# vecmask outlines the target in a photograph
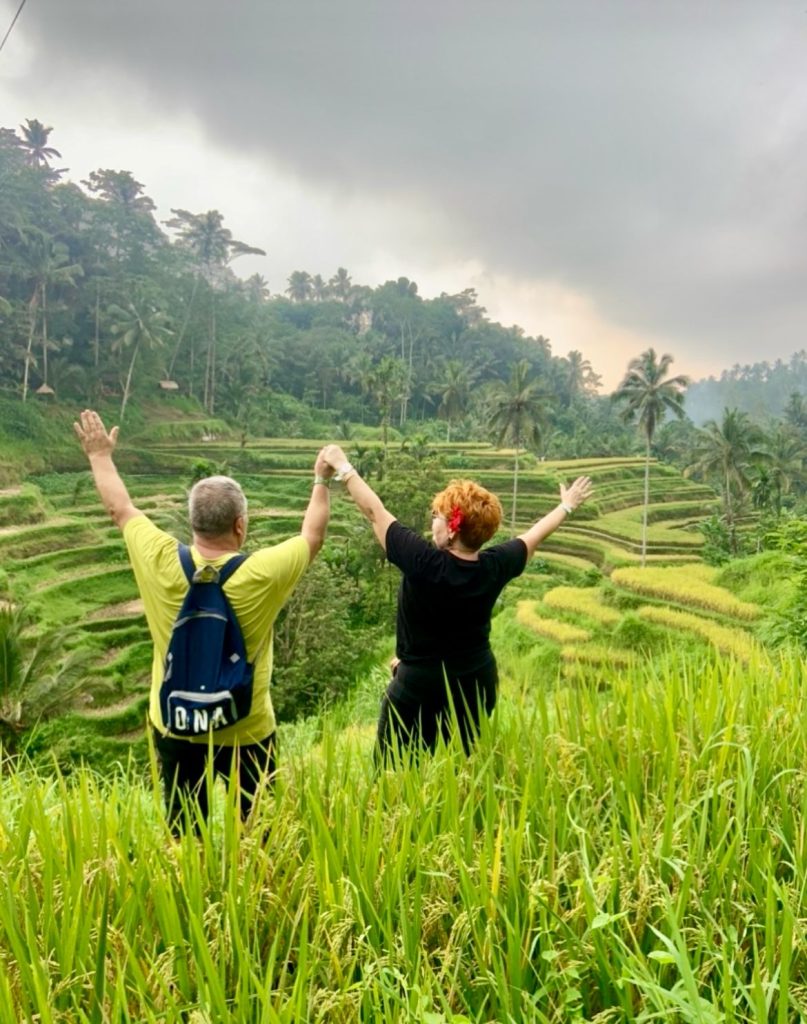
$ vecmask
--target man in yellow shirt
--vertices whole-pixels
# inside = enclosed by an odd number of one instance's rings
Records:
[[[178,828],[183,798],[193,794],[204,817],[208,813],[207,760],[212,751],[214,776],[238,771],[242,817],[249,813],[260,778],[272,774],[275,767],[275,719],[270,694],[274,621],[323,543],[329,518],[329,484],[332,470],[319,453],[315,466],[314,485],[299,536],[252,553],[222,586],[242,631],[248,659],[254,666],[253,696],[249,715],[212,733],[193,737],[173,736],[162,716],[159,695],[171,632],[189,585],[179,559],[177,540],[157,527],[133,503],[112,459],[119,427],[107,431],[96,411],[84,410],[74,427],[89,461],[99,495],[123,535],[141,597],[154,647],[149,712],[164,781],[169,822]],[[189,493],[189,515],[193,540],[190,552],[195,566],[209,564],[219,570],[241,549],[247,534],[247,501],[240,486],[229,477],[217,476],[200,480]]]

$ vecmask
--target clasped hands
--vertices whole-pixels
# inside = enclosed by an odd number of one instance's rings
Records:
[[[315,465],[315,473],[319,476],[330,479],[339,468],[349,461],[343,449],[339,445],[331,443],[327,445],[318,453]]]

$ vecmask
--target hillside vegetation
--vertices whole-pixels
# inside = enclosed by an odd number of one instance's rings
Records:
[[[15,735],[25,756],[7,760],[0,781],[0,863],[10,884],[0,907],[0,1021],[295,1022],[491,1022],[796,1020],[807,1011],[802,927],[807,876],[803,833],[805,733],[802,661],[768,653],[761,633],[784,562],[774,551],[720,570],[700,561],[702,535],[693,526],[712,511],[712,494],[665,465],[651,462],[647,568],[641,569],[636,529],[642,498],[642,458],[530,462],[520,469],[517,530],[556,504],[559,482],[583,472],[593,477],[596,497],[558,531],[504,596],[492,627],[502,678],[500,706],[469,761],[453,747],[393,772],[374,773],[371,754],[377,705],[390,646],[395,573],[362,553],[371,539],[352,504],[334,490],[332,528],[305,603],[323,594],[309,653],[304,616],[294,619],[302,639],[293,656],[332,674],[350,647],[349,632],[323,645],[323,628],[353,628],[340,609],[376,610],[372,643],[348,673],[349,685],[326,711],[298,699],[280,658],[275,698],[298,721],[280,726],[281,775],[244,828],[224,791],[201,838],[170,839],[163,817],[156,770],[144,731],[151,647],[121,538],[105,517],[80,459],[0,493],[5,600],[30,616],[22,635],[31,644],[51,638],[51,657],[77,661],[49,721],[35,719]],[[298,531],[319,440],[279,439],[242,444],[226,437],[202,443],[167,425],[120,449],[118,461],[138,506],[166,528],[184,537],[186,488],[197,473],[225,469],[242,479],[250,500],[250,543],[272,542]],[[452,476],[471,475],[507,498],[513,483],[513,451],[463,443],[405,451],[404,490],[392,478],[378,482],[419,526],[431,491]],[[354,445],[352,456],[372,466],[373,441]]]
[[[504,634],[518,626],[517,649],[567,672],[607,661],[609,649],[626,662],[640,641],[646,648],[654,639],[662,649],[684,628],[691,647],[750,652],[756,609],[682,566],[698,566],[702,536],[691,527],[713,507],[710,492],[662,464],[652,463],[648,562],[654,569],[638,570],[639,544],[635,528],[641,510],[643,459],[620,458],[536,463],[520,471],[517,531],[556,504],[559,483],[583,472],[593,476],[596,497],[548,541],[525,575],[507,591],[498,630]],[[131,744],[145,757],[142,725],[146,709],[151,652],[142,609],[120,536],[101,507],[86,469],[31,475],[26,485],[0,493],[0,518],[17,523],[0,533],[10,601],[24,607],[38,630],[71,628],[69,645],[87,654],[86,685],[77,705],[29,736],[29,751],[55,757],[65,766],[81,756],[98,765],[127,757]],[[237,474],[250,498],[250,545],[274,542],[297,533],[310,491],[311,469],[320,440],[278,439],[251,442],[247,449],[225,439],[205,442],[178,439],[166,423],[146,445],[137,440],[120,447],[118,461],[136,504],[164,528],[186,540],[186,492],[195,473],[222,469]],[[318,589],[328,588],[336,610],[343,599],[366,618],[370,604],[376,605],[378,658],[389,648],[396,574],[370,554],[356,567],[347,556],[373,544],[352,504],[335,491],[328,545],[309,600],[316,602]],[[487,445],[433,445],[419,454],[403,455],[435,490],[452,476],[469,474],[506,498],[512,486],[512,452]],[[653,620],[660,602],[693,615],[702,628]],[[301,705],[284,692],[282,644],[276,691],[280,712],[315,708],[310,698]],[[423,529],[430,493],[421,495],[410,510],[411,525]],[[353,453],[358,462],[374,446],[368,441]],[[367,657],[355,661],[355,672],[370,665]],[[350,596],[332,590],[352,586]],[[359,607],[362,586],[370,593]],[[638,587],[631,572],[648,582]],[[317,678],[307,684],[316,697]]]

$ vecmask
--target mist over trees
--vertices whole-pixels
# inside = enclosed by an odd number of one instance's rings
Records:
[[[773,364],[764,361],[742,366],[737,364],[723,371],[719,377],[711,377],[692,383],[686,393],[685,405],[686,413],[696,425],[701,426],[708,420],[719,418],[724,408],[734,408],[760,422],[784,417],[794,395],[807,395],[807,351],[802,350],[793,354],[788,361],[777,359]]]

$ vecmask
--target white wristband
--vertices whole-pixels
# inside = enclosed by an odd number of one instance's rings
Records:
[[[335,480],[345,482],[350,475],[356,472],[355,468],[348,462],[344,462],[338,469],[334,477]]]
[[[564,501],[560,501],[560,506],[567,515],[571,515],[574,511],[574,507]]]

